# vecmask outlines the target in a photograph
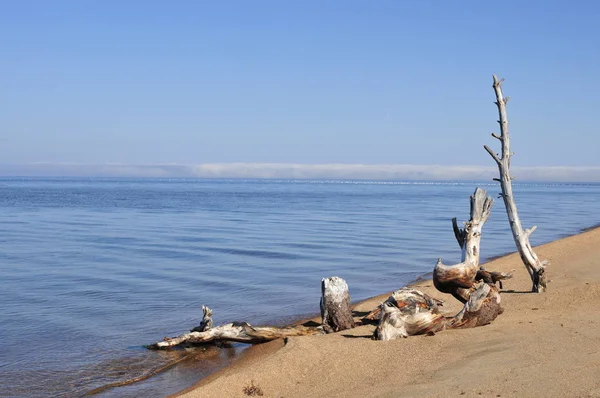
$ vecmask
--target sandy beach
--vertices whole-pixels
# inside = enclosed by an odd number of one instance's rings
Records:
[[[600,227],[583,233],[540,246],[536,250],[539,256],[551,262],[548,271],[551,282],[547,294],[530,294],[530,278],[516,253],[486,263],[487,270],[508,271],[515,269],[514,279],[505,282],[502,299],[505,312],[490,325],[473,329],[444,331],[432,336],[415,336],[399,340],[385,342],[370,340],[374,326],[364,326],[330,335],[290,338],[252,347],[245,356],[231,366],[207,378],[178,396],[187,397],[245,397],[244,388],[253,384],[259,388],[264,397],[480,397],[600,397],[600,235]],[[432,296],[445,299],[444,312],[454,315],[462,305],[450,296],[437,292],[429,280],[414,285]],[[387,297],[387,293],[354,306],[357,312],[371,310]]]

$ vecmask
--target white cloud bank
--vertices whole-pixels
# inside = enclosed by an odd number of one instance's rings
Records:
[[[115,164],[95,165],[56,163],[35,163],[22,165],[0,165],[0,176],[93,177],[143,177],[166,178],[259,178],[282,179],[351,179],[384,180],[487,180],[497,176],[497,168],[493,166],[452,166],[430,165],[374,165],[352,164],[294,164],[272,163],[221,163],[189,165],[174,164],[134,165]],[[600,182],[600,167],[513,167],[513,174],[521,181],[588,182]]]

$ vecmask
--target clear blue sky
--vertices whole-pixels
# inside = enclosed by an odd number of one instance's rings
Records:
[[[491,165],[492,160],[480,146],[498,144],[488,134],[497,129],[490,74],[506,77],[505,92],[513,98],[508,106],[516,165],[600,166],[600,140],[597,129],[600,110],[600,2],[594,1],[223,1],[41,1],[0,1],[0,163],[59,162],[143,164],[229,162],[455,164]]]

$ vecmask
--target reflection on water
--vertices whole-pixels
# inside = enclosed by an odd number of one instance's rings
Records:
[[[183,350],[163,351],[127,356],[122,352],[119,357],[103,360],[76,368],[69,366],[70,369],[38,371],[20,369],[0,373],[0,385],[9,387],[3,390],[2,396],[21,396],[25,397],[46,396],[62,397],[81,396],[85,394],[102,397],[145,396],[161,396],[179,391],[184,386],[193,384],[201,377],[214,372],[231,363],[239,350],[234,347],[221,348],[214,346]],[[143,378],[143,383],[134,380]],[[171,368],[167,366],[177,364]]]
[[[0,179],[0,340],[4,342],[0,363],[0,395],[21,397],[76,396],[106,384],[138,377],[173,361],[190,356],[167,371],[137,384],[105,390],[99,396],[162,396],[183,389],[209,373],[229,363],[241,348],[164,352],[146,351],[142,345],[185,332],[199,323],[202,303],[214,309],[215,324],[244,319],[256,324],[283,323],[301,314],[318,313],[321,277],[338,275],[347,279],[354,301],[392,290],[431,270],[438,256],[449,264],[461,257],[449,223],[454,215],[465,221],[469,211],[468,197],[478,184],[496,196],[496,184],[339,181],[144,180],[136,179]],[[522,184],[514,187],[524,226],[539,225],[531,243],[538,244],[570,234],[600,222],[600,184]],[[481,247],[484,258],[515,250],[501,201],[496,203],[485,229]]]

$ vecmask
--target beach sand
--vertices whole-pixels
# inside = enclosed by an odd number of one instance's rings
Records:
[[[442,331],[433,336],[414,336],[404,339],[385,342],[370,339],[375,326],[361,326],[351,330],[329,335],[290,338],[255,346],[248,350],[245,356],[231,366],[203,380],[180,395],[187,398],[204,397],[245,397],[244,388],[252,383],[262,391],[264,397],[582,397],[600,397],[600,258],[600,228],[540,246],[536,249],[539,257],[552,261],[547,270],[551,281],[546,294],[531,294],[529,276],[516,253],[486,263],[487,270],[508,271],[515,269],[514,279],[505,281],[502,302],[505,312],[489,325],[472,329]],[[443,311],[454,315],[462,306],[453,297],[437,292],[429,280],[414,285],[429,294],[447,300]],[[358,311],[369,311],[386,298],[390,293],[362,302],[354,308]]]

